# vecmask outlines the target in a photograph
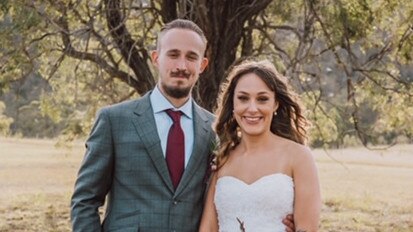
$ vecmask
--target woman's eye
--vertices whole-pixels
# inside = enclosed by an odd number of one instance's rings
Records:
[[[261,97],[257,99],[259,102],[263,102],[268,101],[268,98],[266,97]]]
[[[244,96],[238,96],[238,99],[241,101],[247,101],[248,99],[248,97]]]

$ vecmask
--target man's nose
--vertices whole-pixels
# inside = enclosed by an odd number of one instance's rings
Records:
[[[179,58],[176,62],[176,68],[179,70],[185,70],[187,69],[186,60],[183,58]]]

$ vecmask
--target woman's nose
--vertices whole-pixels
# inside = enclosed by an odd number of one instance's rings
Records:
[[[249,105],[248,106],[248,111],[252,111],[253,112],[257,111],[258,107],[257,109],[257,105],[255,101],[250,101]]]

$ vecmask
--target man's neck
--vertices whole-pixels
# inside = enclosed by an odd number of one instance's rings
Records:
[[[182,98],[176,98],[171,96],[166,93],[165,92],[161,87],[157,86],[156,88],[158,88],[160,92],[175,108],[179,108],[183,106],[190,98],[191,92],[186,96]]]
[[[164,94],[164,95],[167,99],[175,108],[179,108],[181,107],[188,101],[189,97],[189,96],[182,98],[174,98],[170,96]]]

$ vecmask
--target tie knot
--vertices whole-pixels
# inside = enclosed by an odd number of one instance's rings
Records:
[[[180,120],[182,113],[181,111],[174,111],[170,109],[169,109],[165,111],[167,112],[166,113],[170,116],[174,123],[180,123]]]

